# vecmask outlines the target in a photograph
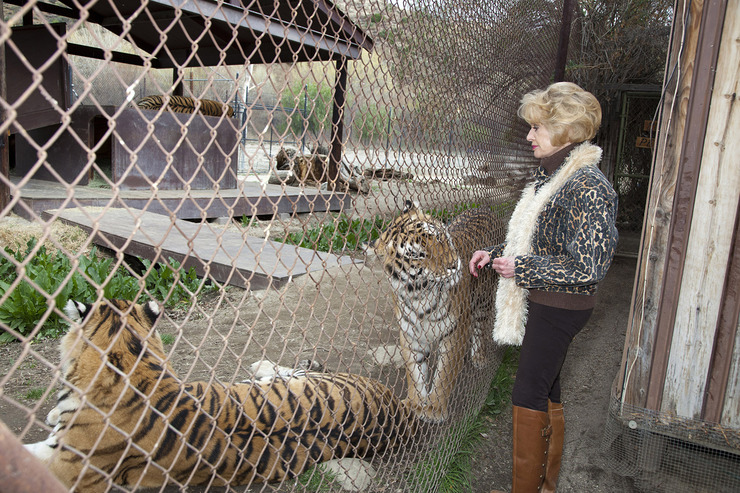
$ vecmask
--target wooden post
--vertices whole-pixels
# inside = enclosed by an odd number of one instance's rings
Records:
[[[4,209],[9,203],[10,199],[10,195],[8,183],[9,179],[9,128],[0,132],[0,173],[5,178],[0,180],[0,209]],[[5,66],[5,43],[0,43],[0,97],[3,101],[7,101],[6,78],[7,72]],[[4,110],[0,115],[3,122],[7,121]],[[4,1],[0,0],[0,11],[4,10]]]
[[[329,183],[335,186],[339,177],[339,172],[341,165],[343,141],[343,119],[347,82],[347,59],[343,57],[336,61],[336,78],[333,98],[332,129],[331,146],[328,167],[328,177]]]
[[[564,0],[559,41],[557,51],[554,78],[554,82],[560,82],[564,80],[565,76],[565,68],[567,63],[567,59],[569,47],[569,41],[574,7],[573,4],[573,0]]]
[[[68,491],[50,471],[35,457],[29,452],[24,447],[2,421],[0,421],[0,486],[0,490],[9,492],[22,493],[64,493]]]

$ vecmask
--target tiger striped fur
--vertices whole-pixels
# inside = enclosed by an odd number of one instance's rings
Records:
[[[88,493],[106,491],[112,483],[129,487],[156,487],[168,482],[186,484],[237,485],[295,477],[311,465],[335,458],[368,456],[403,444],[414,432],[415,417],[389,389],[375,380],[352,374],[332,374],[298,370],[269,378],[226,386],[216,381],[182,382],[172,369],[159,336],[153,327],[160,310],[155,302],[140,305],[125,301],[106,300],[97,306],[68,301],[65,311],[77,322],[61,342],[63,383],[56,407],[48,414],[47,421],[53,429],[47,441],[26,445],[70,490]]]
[[[420,417],[430,422],[441,422],[449,417],[448,405],[459,373],[462,369],[466,352],[470,351],[472,363],[478,368],[485,367],[493,351],[490,335],[493,324],[493,303],[495,291],[495,280],[492,274],[475,278],[467,272],[467,261],[475,250],[493,243],[496,235],[503,232],[502,222],[487,208],[472,209],[462,213],[448,225],[407,201],[405,209],[384,231],[374,244],[374,250],[381,259],[395,298],[395,313],[400,325],[400,347],[406,370],[408,402],[413,411]]]
[[[193,113],[197,111],[203,115],[210,116],[219,117],[223,115],[225,111],[227,117],[231,118],[234,114],[234,110],[230,105],[216,101],[205,99],[198,100],[190,97],[178,96],[172,95],[167,97],[158,95],[152,95],[141,99],[137,104],[138,108],[152,110],[158,110],[164,106],[167,99],[166,108],[171,111],[182,113]]]

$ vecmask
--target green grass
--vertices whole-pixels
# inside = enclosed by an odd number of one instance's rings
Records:
[[[315,493],[341,490],[341,488],[336,480],[335,475],[327,471],[319,464],[305,471],[296,478],[296,483],[301,489],[299,490],[309,493]]]
[[[519,352],[518,348],[507,347],[500,365],[489,387],[486,399],[479,411],[452,425],[446,435],[424,461],[416,463],[407,477],[407,488],[412,491],[430,491],[436,483],[440,485],[437,491],[443,493],[453,493],[472,492],[472,481],[473,477],[472,464],[477,448],[491,424],[508,406],[514,381]]]
[[[35,401],[40,400],[46,390],[45,388],[34,388],[29,390],[28,390],[25,395],[25,399],[31,401]]]
[[[173,344],[175,340],[175,336],[171,334],[161,334],[161,340],[164,345],[169,345]]]

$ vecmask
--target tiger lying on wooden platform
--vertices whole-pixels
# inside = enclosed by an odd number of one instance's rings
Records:
[[[160,95],[151,95],[140,100],[137,104],[139,108],[151,110],[158,110],[164,106],[167,99],[166,108],[174,112],[191,114],[197,111],[202,114],[208,116],[219,117],[225,113],[227,117],[231,118],[234,114],[234,110],[230,105],[217,101],[205,99],[195,99],[190,97],[170,95],[168,98]]]
[[[366,456],[403,445],[415,432],[414,416],[391,391],[378,381],[353,374],[331,374],[297,370],[250,382],[226,386],[216,382],[181,382],[171,367],[160,338],[153,326],[160,309],[154,301],[141,306],[127,301],[107,300],[96,306],[69,301],[64,309],[75,323],[61,341],[63,384],[56,407],[48,414],[47,422],[54,429],[46,441],[26,445],[69,489],[87,493],[107,490],[110,482],[129,487],[158,487],[169,479],[184,484],[242,485],[251,482],[283,480],[297,475],[314,464],[336,458]]]

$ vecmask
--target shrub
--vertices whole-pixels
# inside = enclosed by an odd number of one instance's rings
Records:
[[[342,213],[333,224],[325,224],[301,232],[290,233],[283,242],[324,252],[350,250],[357,250],[365,243],[373,241],[378,238],[380,234],[387,225],[386,221],[379,216],[372,220],[367,220],[358,218],[353,219]]]
[[[170,258],[166,265],[158,264],[154,267],[149,260],[141,260],[147,269],[143,280],[133,276],[124,268],[114,268],[114,258],[99,259],[94,247],[88,255],[79,255],[76,268],[68,257],[57,252],[49,252],[45,245],[37,246],[36,237],[28,241],[25,250],[15,251],[6,247],[0,254],[0,296],[6,297],[0,306],[0,323],[24,336],[31,336],[38,325],[43,325],[36,335],[43,337],[57,337],[65,332],[67,325],[59,314],[67,300],[72,299],[87,303],[96,301],[99,297],[131,300],[141,303],[153,298],[170,307],[190,300],[205,287],[205,281],[198,279],[194,267],[184,272],[179,262]],[[14,341],[16,337],[4,330],[0,335],[0,342]],[[142,282],[146,289],[142,289]]]

